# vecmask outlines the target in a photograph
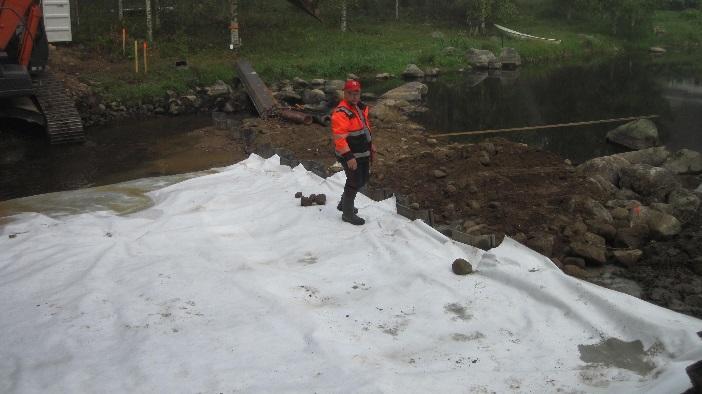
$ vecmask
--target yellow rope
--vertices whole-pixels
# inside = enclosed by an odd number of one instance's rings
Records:
[[[490,134],[508,132],[517,132],[538,130],[543,129],[558,128],[582,126],[599,124],[612,123],[644,119],[650,119],[659,117],[659,115],[649,115],[647,116],[643,116],[622,118],[570,123],[536,126],[513,128],[475,131],[461,132],[438,134],[433,134],[432,137],[446,137],[468,135],[475,135]]]

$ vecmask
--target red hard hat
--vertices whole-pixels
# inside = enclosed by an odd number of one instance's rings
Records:
[[[344,86],[344,90],[347,91],[360,91],[361,89],[361,83],[355,80],[347,80],[347,81]]]

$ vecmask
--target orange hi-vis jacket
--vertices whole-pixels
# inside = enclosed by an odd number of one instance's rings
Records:
[[[365,158],[371,157],[372,143],[372,139],[371,126],[369,120],[369,108],[360,101],[356,107],[345,100],[342,100],[333,112],[331,121],[333,138],[336,156],[347,160]]]

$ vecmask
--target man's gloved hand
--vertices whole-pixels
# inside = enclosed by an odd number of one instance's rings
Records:
[[[351,171],[355,171],[358,167],[358,165],[356,160],[355,158],[347,161],[347,164],[349,168]]]

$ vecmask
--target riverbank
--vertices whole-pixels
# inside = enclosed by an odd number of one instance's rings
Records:
[[[688,58],[691,65],[700,64],[699,51],[702,39],[698,26],[702,18],[698,11],[682,12],[658,11],[652,23],[656,29],[643,37],[629,41],[602,33],[597,27],[573,21],[522,14],[506,24],[511,28],[522,32],[561,40],[560,44],[503,38],[495,28],[483,36],[469,35],[465,26],[407,20],[366,21],[362,18],[350,21],[350,32],[342,33],[332,18],[320,24],[301,13],[291,12],[283,18],[271,9],[267,12],[250,12],[241,17],[247,22],[241,32],[243,41],[241,56],[247,58],[268,84],[299,78],[343,79],[350,72],[367,79],[381,73],[400,75],[408,64],[417,64],[421,69],[438,68],[445,73],[468,67],[465,56],[470,48],[486,49],[499,53],[502,46],[513,47],[521,54],[524,64],[543,65],[589,63],[627,52],[647,53],[651,46],[660,46],[669,51],[655,60],[665,67],[669,59]],[[82,37],[84,42],[71,46],[66,71],[109,101],[116,101],[128,106],[140,103],[149,103],[171,92],[182,95],[220,80],[230,83],[235,77],[233,65],[237,56],[227,50],[226,35],[178,35],[156,38],[149,56],[149,75],[135,73],[131,50],[123,54],[119,31],[109,35]],[[188,67],[175,68],[176,61],[187,61]]]

